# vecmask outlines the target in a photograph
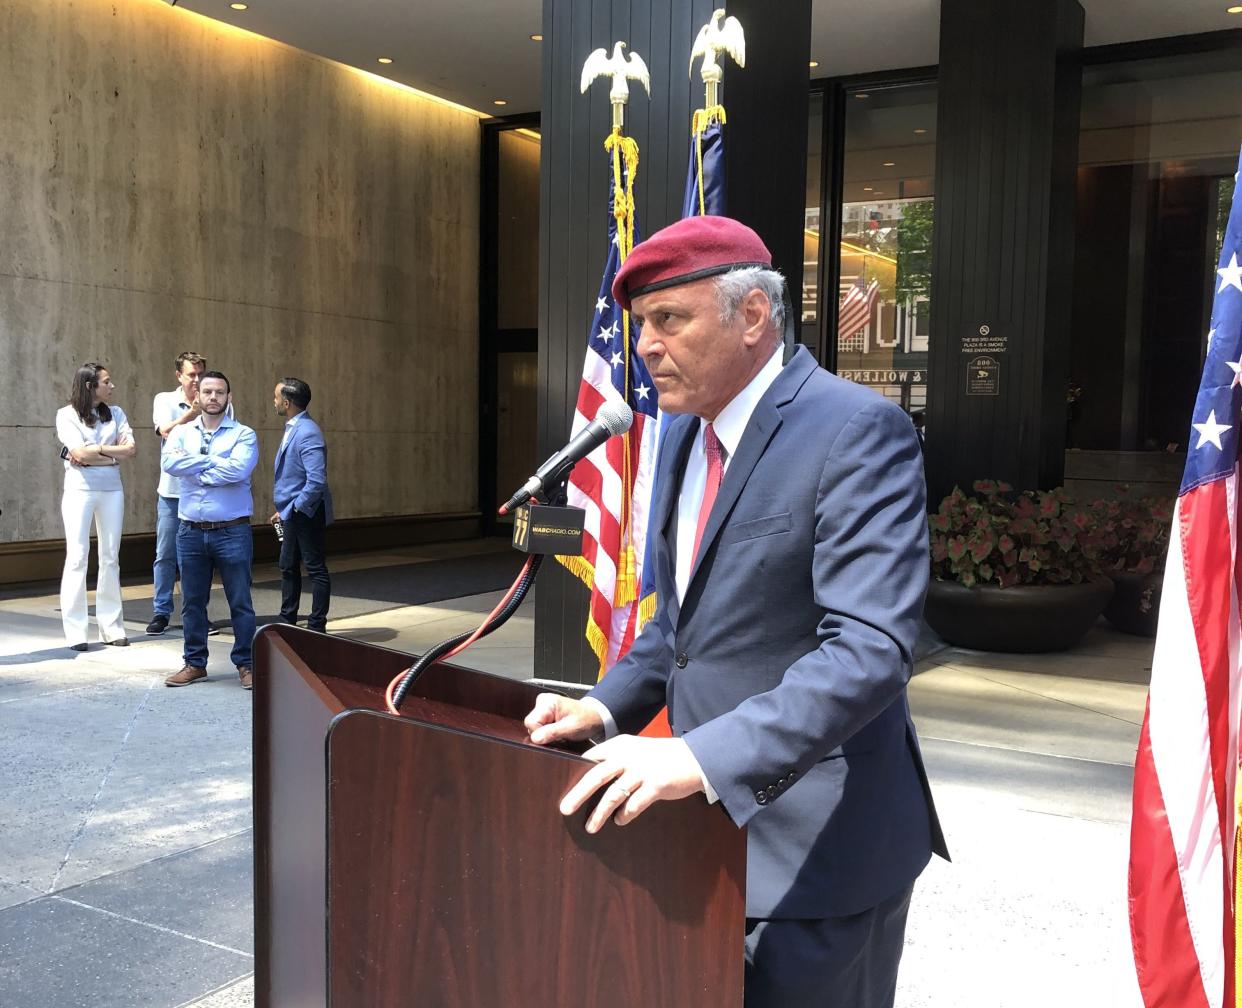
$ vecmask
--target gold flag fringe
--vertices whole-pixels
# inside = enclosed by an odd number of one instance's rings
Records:
[[[717,105],[697,110],[692,115],[691,129],[694,136],[696,148],[697,182],[699,201],[699,215],[705,215],[705,196],[703,179],[702,136],[710,125],[714,122],[718,122],[723,126],[726,122],[725,108],[721,105]]]

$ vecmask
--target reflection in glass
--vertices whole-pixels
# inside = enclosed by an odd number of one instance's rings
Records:
[[[926,407],[934,182],[936,91],[934,83],[883,88],[869,87],[846,102],[845,151],[838,302],[837,371],[844,378],[870,386],[915,414]]]

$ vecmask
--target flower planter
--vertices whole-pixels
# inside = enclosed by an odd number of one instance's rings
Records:
[[[1126,633],[1152,638],[1156,635],[1163,575],[1155,573],[1142,574],[1127,572],[1116,572],[1109,575],[1115,586],[1114,594],[1102,612],[1113,627]]]
[[[1079,641],[1093,625],[1113,593],[1113,583],[1106,579],[1066,585],[1020,585],[1002,589],[994,585],[983,585],[968,589],[955,582],[932,579],[925,608],[925,619],[934,631],[948,643],[971,649],[1004,652],[1047,652],[1067,649]]]

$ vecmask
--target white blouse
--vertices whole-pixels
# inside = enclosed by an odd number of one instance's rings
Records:
[[[110,405],[111,419],[105,422],[98,419],[93,427],[83,422],[72,405],[65,405],[56,414],[56,436],[64,447],[72,449],[91,444],[116,445],[133,439],[131,427],[123,409]],[[122,491],[122,485],[119,466],[74,466],[67,458],[64,462],[65,472],[65,489],[100,491]]]

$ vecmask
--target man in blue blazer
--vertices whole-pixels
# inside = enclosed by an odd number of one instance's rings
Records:
[[[326,527],[333,519],[331,492],[327,480],[326,446],[321,429],[306,411],[311,398],[311,388],[299,378],[285,377],[275,385],[274,404],[277,415],[287,418],[283,438],[275,459],[274,501],[277,510],[269,521],[283,523],[283,539],[279,561],[282,583],[281,619],[288,624],[296,623],[300,605],[302,564],[312,583],[312,603],[306,626],[311,630],[325,633],[331,590],[330,577],[326,563]]]
[[[711,216],[681,220],[638,245],[617,275],[612,294],[642,329],[638,345],[671,420],[660,457],[649,531],[660,607],[631,650],[581,702],[542,694],[526,722],[535,743],[608,736],[588,754],[597,763],[563,799],[560,811],[571,815],[598,792],[586,829],[629,823],[654,802],[703,793],[748,831],[746,1005],[751,1008],[892,1006],[912,884],[934,851],[947,856],[905,698],[929,569],[921,453],[912,424],[900,408],[870,391],[829,374],[800,346],[786,362],[782,344],[783,282],[758,234],[734,220]],[[667,704],[672,739],[635,735]]]

